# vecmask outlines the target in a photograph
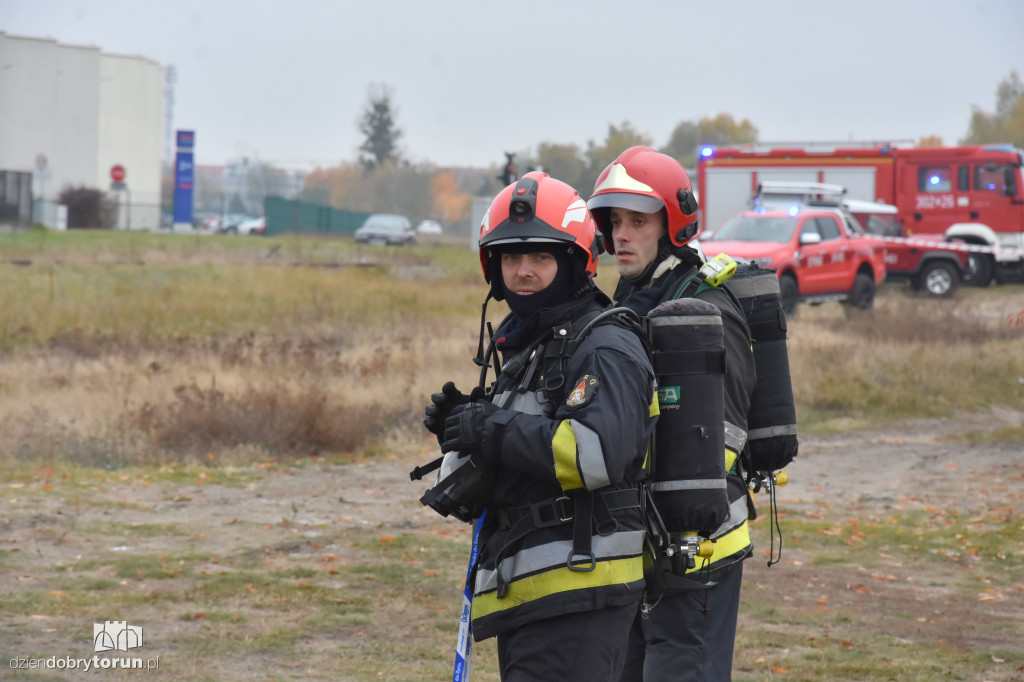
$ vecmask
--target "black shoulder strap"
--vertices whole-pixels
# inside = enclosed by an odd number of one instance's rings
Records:
[[[548,398],[549,404],[556,404],[565,385],[564,371],[568,360],[595,327],[604,324],[614,324],[633,331],[639,338],[649,359],[652,357],[652,348],[639,316],[629,308],[617,307],[598,311],[588,312],[570,323],[554,327],[552,337],[543,347],[542,375],[544,379],[544,390]]]

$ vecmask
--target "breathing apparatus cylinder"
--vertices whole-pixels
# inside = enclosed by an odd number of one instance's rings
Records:
[[[683,298],[664,302],[650,312],[647,319],[648,333],[653,350],[653,364],[658,383],[660,414],[655,429],[653,474],[650,486],[654,502],[670,532],[696,533],[706,538],[725,521],[729,513],[724,456],[724,387],[725,353],[721,313],[716,306],[698,299]]]
[[[775,270],[761,268],[755,264],[743,264],[728,282],[728,287],[740,302],[751,333],[757,378],[748,413],[749,466],[753,472],[770,472],[782,469],[794,459],[798,450],[796,413],[788,358],[786,318],[781,305],[779,280]]]

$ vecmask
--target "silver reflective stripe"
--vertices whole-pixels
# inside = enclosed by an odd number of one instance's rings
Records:
[[[649,486],[653,492],[663,492],[689,490],[726,489],[726,478],[717,478],[715,479],[703,479],[660,481],[650,483]]]
[[[539,392],[529,392],[521,394],[514,390],[509,391],[505,391],[495,396],[493,403],[505,409],[510,409],[527,414],[536,415],[540,415],[544,414],[542,402],[539,399]],[[505,403],[511,399],[511,404]]]
[[[748,511],[746,499],[746,493],[744,495],[731,503],[728,518],[721,526],[712,533],[710,539],[714,540],[723,536],[741,525],[748,519]]]
[[[730,279],[728,283],[728,288],[740,299],[763,295],[778,294],[780,291],[780,285],[778,277],[754,276],[750,277],[739,277],[734,279]]]
[[[652,327],[663,326],[678,326],[682,325],[699,326],[721,326],[722,322],[720,317],[716,315],[706,315],[694,314],[696,315],[676,316],[661,316],[648,318]]]
[[[725,446],[737,454],[741,452],[747,439],[747,432],[735,425],[726,421],[724,422],[725,430]]]
[[[500,565],[505,579],[510,582],[522,576],[545,570],[565,567],[568,556],[573,544],[571,540],[553,542],[523,550],[514,555],[503,560]],[[643,547],[644,531],[623,531],[607,536],[593,535],[592,540],[592,550],[597,560],[624,557],[632,557],[641,554]],[[497,588],[497,570],[478,569],[474,586],[475,595]]]
[[[610,485],[610,479],[598,434],[593,430],[578,421],[570,419],[569,424],[573,431],[576,442],[579,467],[585,487],[591,490],[595,490]]]
[[[785,425],[774,426],[750,430],[749,435],[750,441],[773,437],[780,436],[797,435],[797,424]]]

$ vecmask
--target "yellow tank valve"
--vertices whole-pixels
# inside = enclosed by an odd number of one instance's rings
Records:
[[[783,487],[788,484],[788,474],[784,471],[780,471],[774,475],[774,481],[777,486]]]
[[[704,558],[708,558],[712,556],[714,548],[714,543],[709,540],[704,540],[699,543],[697,556]]]

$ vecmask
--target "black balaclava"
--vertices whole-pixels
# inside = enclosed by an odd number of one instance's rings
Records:
[[[555,307],[569,300],[574,293],[574,270],[570,246],[550,243],[503,244],[495,249],[498,255],[495,275],[498,279],[503,296],[511,311],[517,318],[524,320],[541,309]],[[542,252],[551,254],[556,260],[558,267],[556,275],[552,283],[542,290],[528,295],[520,295],[506,289],[500,266],[500,253],[535,253]]]

